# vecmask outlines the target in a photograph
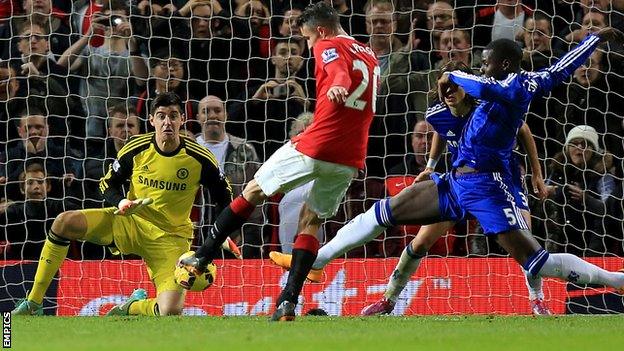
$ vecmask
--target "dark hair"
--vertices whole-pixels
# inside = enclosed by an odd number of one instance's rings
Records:
[[[276,49],[279,44],[295,45],[298,47],[299,47],[299,45],[297,41],[296,41],[291,37],[286,37],[284,38],[278,38],[273,41],[274,45],[272,50],[274,53]]]
[[[495,60],[501,62],[504,60],[510,60],[510,70],[514,72],[519,70],[523,54],[520,45],[514,41],[509,39],[504,38],[502,39],[498,39],[491,42],[486,46],[485,50],[491,50],[491,57]]]
[[[108,111],[107,125],[109,128],[115,114],[122,114],[126,116],[126,117],[133,116],[133,115],[138,117],[138,115],[137,111],[135,107],[131,105],[127,105],[126,103],[117,103],[108,108],[107,113]]]
[[[301,15],[298,19],[297,24],[300,27],[307,25],[311,27],[315,27],[320,26],[336,30],[340,28],[340,19],[336,10],[331,6],[322,1],[317,3],[307,6]]]
[[[166,107],[167,106],[172,106],[174,105],[178,107],[180,112],[184,111],[182,107],[182,101],[178,95],[172,92],[166,92],[157,95],[154,99],[151,104],[151,114],[154,114],[157,108],[162,106]]]
[[[127,5],[127,2],[123,0],[109,0],[108,5],[104,7],[104,10],[113,11],[124,11],[127,16],[129,13],[129,9]]]
[[[443,66],[439,70],[437,78],[439,79],[444,73],[458,70],[468,74],[473,74],[473,70],[469,66],[462,62],[456,61],[449,61]],[[428,94],[429,100],[434,101],[439,99],[439,94],[437,84],[434,84],[434,87],[430,90]],[[470,96],[466,94],[466,98],[469,99],[471,103],[474,103],[474,99]]]
[[[549,33],[545,33],[543,34],[553,35],[553,31],[552,18],[551,18],[547,15],[541,12],[535,12],[533,16],[531,17],[527,17],[525,21],[525,23],[530,19],[534,19],[534,22],[542,21],[546,21],[548,24]]]
[[[161,62],[164,61],[169,61],[170,59],[174,59],[182,62],[185,73],[187,71],[187,67],[185,63],[186,59],[185,57],[180,51],[173,47],[162,47],[156,49],[152,51],[149,61],[150,68],[153,68]]]
[[[21,23],[18,28],[18,33],[21,33],[26,30],[30,28],[34,25],[40,27],[44,33],[42,34],[46,36],[46,40],[50,40],[47,36],[51,33],[49,33],[49,26],[47,22],[43,20],[38,17],[32,17],[32,18]]]

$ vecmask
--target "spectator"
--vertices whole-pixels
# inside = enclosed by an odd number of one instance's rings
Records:
[[[280,38],[290,39],[296,41],[299,45],[303,54],[305,52],[304,57],[310,56],[307,50],[307,45],[305,45],[305,38],[301,37],[300,29],[297,25],[297,20],[301,14],[302,10],[298,8],[291,8],[286,11],[281,18],[277,31]]]
[[[407,175],[416,176],[422,172],[425,168],[427,163],[427,156],[431,147],[432,138],[434,133],[433,127],[423,119],[415,124],[410,140],[411,142],[412,152],[406,154],[403,162],[390,169],[389,174],[403,176]]]
[[[218,1],[203,1],[193,0],[187,2],[179,11],[180,16],[190,18],[190,27],[186,22],[176,18],[174,13],[171,22],[175,40],[181,41],[183,45],[179,48],[173,48],[181,52],[183,56],[189,59],[188,73],[189,81],[188,85],[189,99],[198,100],[209,94],[218,96],[222,99],[228,98],[243,88],[243,83],[247,78],[244,72],[247,68],[246,61],[241,59],[247,54],[246,47],[237,47],[232,44],[232,28],[228,20],[230,16],[223,8]],[[210,60],[209,66],[205,63]]]
[[[70,38],[71,30],[68,23],[68,15],[52,7],[52,0],[22,0],[23,14],[14,14],[9,22],[5,25],[0,27],[0,34],[1,52],[1,59],[8,59],[20,56],[17,47],[19,39],[15,34],[18,33],[24,22],[34,22],[42,24],[46,33],[50,33],[48,41],[50,46],[50,50],[56,61],[60,56],[70,45]]]
[[[139,85],[144,84],[144,80],[147,76],[147,67],[142,57],[138,56],[136,40],[130,37],[132,32],[128,17],[128,9],[122,0],[111,0],[108,7],[101,12],[94,14],[90,31],[64,52],[59,61],[59,65],[69,68],[71,72],[80,72],[81,76],[85,78],[80,84],[80,95],[86,97],[83,101],[83,106],[87,114],[86,136],[92,138],[104,138],[106,134],[105,123],[108,105],[125,100],[134,91],[131,76]],[[98,30],[104,32],[104,44],[98,47],[91,46],[89,41]],[[137,55],[130,56],[131,51]]]
[[[598,132],[601,145],[605,145],[608,151],[617,156],[616,161],[619,165],[624,154],[623,140],[624,130],[622,125],[624,112],[624,101],[622,97],[623,90],[621,80],[613,74],[608,74],[609,69],[607,52],[596,50],[586,64],[580,67],[574,72],[572,84],[568,85],[559,99],[553,101],[556,116],[563,128],[559,127],[558,140],[565,140],[565,135],[560,132],[570,131],[572,127],[579,125],[588,125],[592,127]],[[616,168],[621,169],[621,165]]]
[[[50,127],[50,136],[67,136],[68,127],[76,131],[82,121],[82,110],[79,106],[78,98],[74,96],[68,96],[63,88],[55,80],[42,76],[32,76],[28,77],[20,76],[17,72],[19,68],[9,65],[7,60],[0,63],[0,126],[4,128],[0,134],[0,142],[12,147],[19,140],[18,127],[14,122],[19,114],[29,106],[37,106],[41,109],[48,112],[48,117],[52,123]],[[77,131],[74,135],[80,135]]]
[[[226,125],[227,117],[225,108],[225,104],[219,97],[213,96],[207,96],[199,102],[199,108],[197,116],[197,120],[201,125],[202,134],[197,135],[196,139],[198,143],[210,149],[215,156],[221,169],[228,177],[233,187],[235,196],[241,193],[245,185],[252,179],[255,172],[260,166],[260,161],[253,146],[242,139],[226,132]]]
[[[522,29],[526,18],[533,14],[533,9],[522,3],[522,0],[497,0],[495,5],[482,8],[476,11],[475,22],[475,31],[474,29],[475,38],[473,45],[480,48],[484,47],[494,40],[503,38],[521,41],[523,33]]]
[[[51,78],[59,80],[58,84],[62,84],[61,76],[66,76],[66,70],[57,64],[49,54],[49,50],[48,35],[43,25],[39,23],[31,22],[24,22],[19,31],[19,41],[18,43],[20,74],[26,77],[33,76],[44,76],[52,75]],[[65,87],[65,84],[60,85]]]
[[[522,68],[529,71],[536,71],[548,67],[556,61],[563,54],[560,50],[553,49],[551,19],[537,12],[532,16],[527,18],[525,22],[525,30],[523,36],[524,46],[522,64]],[[561,128],[554,118],[549,117],[549,111],[553,111],[555,107],[554,99],[547,96],[543,96],[533,100],[527,115],[526,121],[534,135],[538,149],[538,153],[544,157],[551,157],[561,149],[561,142],[555,139]],[[553,95],[559,96],[563,97],[562,92],[566,89],[562,85],[554,90]]]
[[[552,44],[552,38],[553,32],[550,18],[535,12],[535,15],[526,19],[524,26],[523,38],[524,48],[523,53],[522,68],[531,71],[535,71],[550,66],[559,57],[564,53],[558,50],[553,51]]]
[[[563,151],[556,155],[550,165],[550,176],[547,181],[549,193],[549,199],[546,203],[546,244],[550,252],[567,252],[585,256],[601,255],[607,252],[607,248],[611,247],[610,238],[605,231],[605,214],[607,214],[607,200],[618,191],[614,176],[608,172],[605,162],[608,158],[600,152],[598,134],[594,128],[586,125],[581,125],[572,129],[567,135]]]
[[[227,118],[225,104],[218,96],[207,96],[199,102],[197,119],[201,125],[202,132],[196,138],[198,143],[208,148],[215,156],[223,173],[228,177],[232,186],[234,196],[239,196],[260,166],[260,161],[254,147],[242,139],[227,133],[225,128]],[[235,233],[231,236],[242,248],[243,258],[255,258],[260,257],[263,243],[262,228],[263,220],[261,208],[257,208],[252,214],[247,225],[243,227],[242,232]],[[206,223],[212,223],[212,218],[216,218],[216,213],[214,216],[210,216]],[[207,191],[205,196],[209,196]]]
[[[621,1],[599,0],[581,0],[578,12],[576,18],[582,19],[588,12],[599,12],[605,15],[606,21],[613,27],[624,31],[624,13],[622,9],[624,5]]]
[[[287,140],[287,132],[293,119],[308,108],[309,104],[308,98],[303,87],[305,82],[296,77],[303,64],[299,45],[294,42],[283,40],[276,44],[271,62],[275,70],[275,77],[262,84],[255,84],[249,83],[249,90],[237,98],[231,106],[229,115],[234,122],[244,122],[245,134],[248,141],[255,145],[261,160],[265,160]]]
[[[149,106],[151,106],[152,99],[160,93],[169,91],[174,92],[184,101],[186,101],[185,112],[189,119],[193,116],[190,102],[187,101],[186,76],[186,65],[182,54],[165,46],[159,50],[154,52],[150,59],[149,77],[146,84],[145,89],[139,96],[133,99],[133,103],[136,109],[138,115],[142,121],[147,122]],[[187,120],[188,125],[192,128],[193,131],[198,130],[196,124]],[[142,131],[151,130],[152,127],[147,123],[142,127]]]
[[[382,75],[385,75],[389,65],[390,54],[402,48],[404,44],[394,35],[397,25],[394,16],[394,6],[391,1],[370,0],[365,7],[366,13],[366,29],[369,36],[369,45],[378,58]]]
[[[47,234],[55,217],[64,211],[79,209],[78,204],[69,199],[63,200],[50,199],[48,195],[51,191],[52,184],[47,177],[43,165],[39,163],[31,163],[19,176],[19,188],[24,197],[25,201],[14,202],[10,201],[3,201],[0,205],[0,220],[7,246],[4,252],[3,259],[29,260],[38,260]]]
[[[573,30],[570,32],[564,35],[564,33],[560,34],[560,37],[565,37],[564,41],[560,41],[557,43],[560,50],[567,51],[570,45],[580,42],[588,33],[594,33],[608,26],[608,17],[604,13],[597,11],[587,11],[582,18],[581,27]]]
[[[112,106],[108,111],[108,117],[107,121],[108,137],[103,148],[94,148],[90,149],[84,162],[85,177],[84,184],[86,205],[83,207],[101,207],[103,198],[98,188],[99,181],[106,173],[117,156],[118,151],[122,148],[131,137],[140,133],[140,121],[134,108],[122,103]]]
[[[439,47],[439,40],[443,31],[458,28],[458,21],[453,6],[447,1],[441,0],[443,1],[435,1],[429,4],[427,11],[427,26],[428,34],[426,40],[429,44],[429,45],[418,46],[425,50],[435,52]]]
[[[16,140],[19,136],[17,132],[17,128],[9,121],[24,107],[21,107],[23,100],[16,98],[20,85],[17,79],[17,73],[14,67],[8,65],[8,61],[4,61],[0,63],[0,143],[6,146],[7,142]],[[4,146],[0,152],[6,152]]]
[[[314,182],[310,182],[285,194],[278,204],[279,221],[278,226],[278,234],[281,247],[281,252],[286,253],[291,253],[293,244],[296,236],[298,232],[299,214],[305,202],[306,196]],[[291,126],[289,133],[289,137],[293,137],[302,132],[306,127],[312,123],[313,118],[313,114],[309,112],[304,112],[298,116]],[[325,235],[322,226],[317,234],[318,241],[323,243]]]
[[[279,37],[273,40],[272,46],[273,50],[279,41],[294,41],[300,46],[301,50],[300,50],[303,61],[302,68],[297,71],[297,77],[305,81],[305,85],[303,87],[307,96],[313,98],[315,95],[315,83],[311,73],[314,69],[314,61],[309,57],[311,56],[308,48],[305,43],[305,39],[301,35],[299,26],[297,24],[297,20],[303,11],[298,8],[294,7],[285,12],[281,20],[278,30]],[[313,109],[311,101],[310,109]]]
[[[30,106],[20,114],[18,133],[22,141],[11,147],[0,155],[1,160],[4,167],[0,168],[0,184],[7,183],[5,198],[16,200],[23,196],[16,185],[20,175],[30,163],[37,162],[44,164],[48,175],[56,177],[57,181],[53,183],[54,196],[64,196],[63,183],[68,186],[72,184],[74,179],[82,175],[79,153],[74,151],[64,144],[65,139],[54,139],[48,137],[48,125],[45,113],[40,108]]]
[[[382,82],[377,103],[377,113],[372,125],[370,135],[367,162],[367,171],[369,176],[385,177],[389,169],[403,161],[403,157],[408,151],[404,136],[410,133],[416,121],[424,119],[424,114],[430,103],[427,93],[437,85],[438,68],[445,64],[452,59],[472,67],[479,63],[480,56],[471,54],[470,33],[460,29],[443,30],[440,36],[440,50],[441,60],[436,63],[435,70],[410,71],[400,74],[394,74],[395,61],[391,63],[391,74]]]
[[[259,0],[251,0],[249,1],[242,1],[237,5],[231,20],[233,34],[232,43],[233,47],[237,48],[237,53],[242,57],[236,57],[247,61],[246,67],[248,72],[248,76],[244,77],[243,80],[256,78],[267,79],[266,61],[270,58],[272,53],[270,45],[271,32],[268,21],[271,16],[269,9]]]

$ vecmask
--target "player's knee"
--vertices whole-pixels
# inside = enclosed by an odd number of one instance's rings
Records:
[[[304,205],[300,214],[299,224],[299,228],[305,228],[311,226],[319,226],[323,222],[322,221],[315,212],[314,212],[306,205]]]
[[[82,214],[77,211],[67,211],[58,215],[55,219],[52,226],[51,230],[57,235],[64,238],[69,239],[79,239],[81,234],[84,230],[82,220]]]
[[[183,310],[183,306],[180,304],[175,303],[159,302],[158,305],[159,316],[176,315],[181,315]]]
[[[243,197],[252,204],[257,205],[263,202],[266,198],[266,196],[258,184],[255,180],[250,181],[243,191]]]
[[[417,238],[415,238],[411,243],[411,250],[413,254],[420,256],[424,256],[426,255],[429,248],[426,242],[425,242],[421,240],[417,240]]]

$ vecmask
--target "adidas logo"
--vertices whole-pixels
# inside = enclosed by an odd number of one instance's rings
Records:
[[[448,131],[446,135],[450,137],[454,137],[455,135],[452,131]]]
[[[149,169],[147,165],[145,165],[142,167],[142,171],[147,172],[145,171],[149,171]]]

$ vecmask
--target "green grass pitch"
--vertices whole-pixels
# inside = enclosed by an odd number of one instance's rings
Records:
[[[285,351],[298,350],[322,351],[327,350],[373,350],[377,351],[394,350],[558,350],[615,350],[621,348],[624,342],[624,317],[612,316],[565,316],[542,318],[523,316],[493,316],[385,317],[363,318],[335,317],[302,317],[291,323],[268,323],[266,317],[172,317],[150,318],[128,317],[103,318],[79,317],[14,317],[12,323],[12,349],[17,350],[75,351],[80,350],[269,350]]]

